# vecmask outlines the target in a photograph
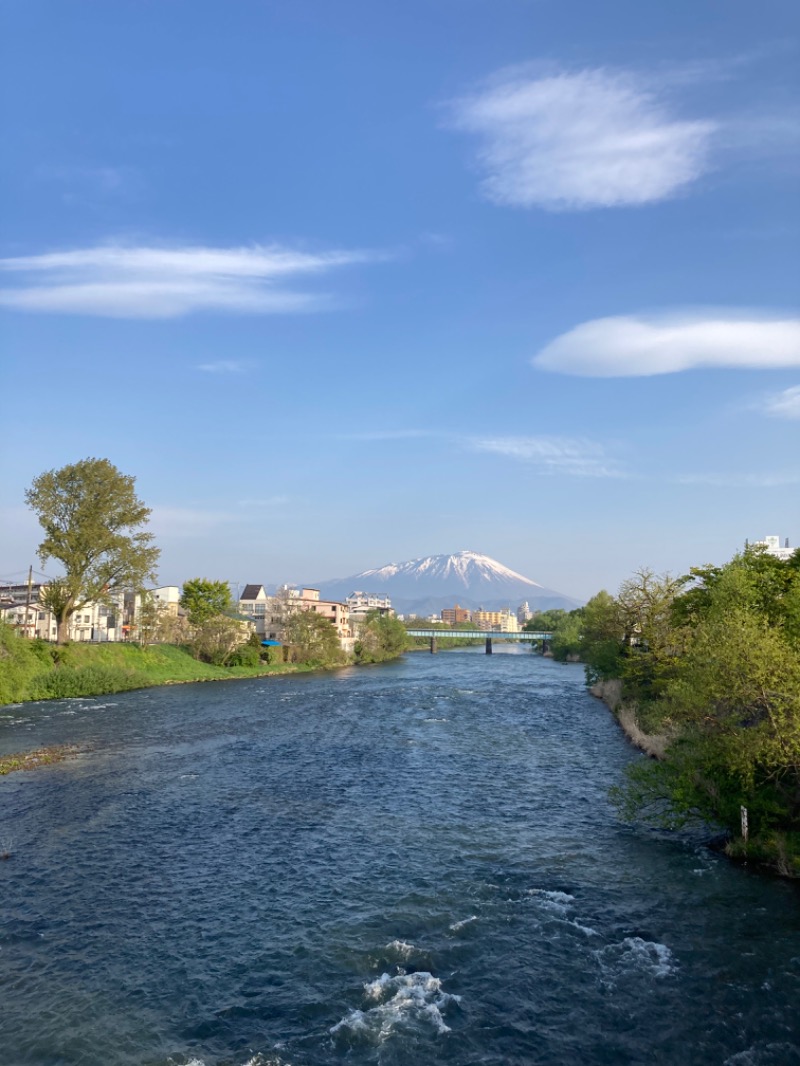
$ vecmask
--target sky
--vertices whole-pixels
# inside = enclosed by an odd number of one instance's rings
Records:
[[[0,451],[0,580],[19,580],[34,564],[41,531],[23,496],[36,475],[88,457],[106,458],[134,478],[162,554],[158,581],[176,585],[195,575],[239,583],[317,582],[408,559],[471,548],[578,600],[617,586],[638,567],[683,574],[690,566],[723,562],[749,541],[774,533],[800,545],[800,76],[800,8],[790,0],[673,0],[668,5],[626,0],[168,0],[0,0],[3,154],[0,163],[0,326],[3,429]]]

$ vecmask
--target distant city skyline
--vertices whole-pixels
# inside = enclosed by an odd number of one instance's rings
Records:
[[[41,531],[23,499],[35,475],[90,456],[105,457],[135,479],[162,553],[158,582],[168,586],[199,574],[236,583],[319,582],[402,561],[470,548],[576,600],[616,587],[638,566],[677,573],[707,562],[722,563],[745,544],[773,534],[800,544],[800,181],[800,124],[797,119],[800,12],[786,0],[701,7],[683,0],[671,4],[417,0],[402,4],[192,0],[156,5],[29,0],[3,9],[6,160],[0,172],[6,219],[0,249],[3,439],[0,455],[0,577],[19,578],[35,560]]]

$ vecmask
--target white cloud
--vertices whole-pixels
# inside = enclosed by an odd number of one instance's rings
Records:
[[[746,316],[727,311],[696,313],[679,313],[657,316],[621,316],[593,320],[582,324],[550,342],[531,360],[536,367],[565,374],[600,377],[645,376],[675,372],[695,368],[783,368],[800,366],[800,320],[752,313]]]
[[[680,121],[631,75],[601,69],[536,77],[516,72],[502,74],[482,92],[455,102],[456,127],[478,134],[484,142],[478,158],[487,175],[482,186],[489,199],[502,205],[560,210],[645,204],[670,198],[709,169],[709,148],[715,124],[709,121]]]
[[[628,476],[617,463],[610,459],[601,445],[582,439],[543,436],[539,437],[512,437],[474,438],[468,441],[468,445],[472,450],[500,455],[533,465],[542,473],[583,477],[620,478]]]
[[[800,386],[793,386],[770,396],[764,401],[762,409],[770,416],[793,420],[800,419]]]
[[[0,271],[18,279],[34,278],[31,283],[0,289],[0,305],[19,310],[121,317],[168,318],[203,310],[254,313],[274,313],[319,310],[332,304],[328,296],[286,288],[286,282],[299,275],[321,275],[339,267],[387,258],[381,255],[354,250],[307,253],[275,245],[232,248],[182,247],[176,248],[109,245],[29,256],[0,259]]]

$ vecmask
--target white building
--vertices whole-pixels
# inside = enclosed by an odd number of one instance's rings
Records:
[[[328,619],[336,629],[342,649],[348,653],[352,652],[354,641],[348,605],[337,602],[321,600],[319,590],[307,588],[297,588],[287,585],[281,586],[273,597],[267,595],[262,585],[247,584],[238,602],[238,611],[255,622],[256,632],[263,638],[283,641],[283,628],[286,617],[298,611],[311,611]]]
[[[137,638],[141,604],[141,594],[129,592],[118,592],[110,595],[106,603],[91,601],[72,614],[69,621],[68,636],[69,641],[92,642],[116,642]],[[42,602],[47,585],[36,581],[30,586],[23,584],[0,587],[0,618],[19,629],[24,635],[54,642],[57,638],[57,623],[54,615]],[[177,616],[179,605],[180,589],[176,586],[166,586],[148,591],[160,609]]]
[[[389,615],[393,614],[390,597],[373,594],[369,594],[359,591],[353,591],[346,599],[345,603],[349,609],[351,622],[355,623],[361,621],[371,612],[376,612],[381,615]]]
[[[794,553],[795,549],[790,548],[788,538],[785,539],[784,547],[781,547],[779,536],[767,536],[764,540],[755,542],[754,546],[766,548],[766,553],[783,561],[787,561]]]

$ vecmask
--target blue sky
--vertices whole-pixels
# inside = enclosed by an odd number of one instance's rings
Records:
[[[577,598],[615,587],[639,565],[675,572],[728,558],[746,540],[776,533],[800,544],[800,240],[800,18],[793,2],[644,3],[549,0],[300,0],[296,1],[1,0],[4,141],[0,191],[6,208],[0,246],[0,317],[4,427],[0,479],[0,578],[25,572],[40,538],[22,497],[35,474],[89,456],[106,457],[135,478],[162,550],[161,581],[175,584],[198,574],[238,582],[314,581],[419,556],[471,548]]]

